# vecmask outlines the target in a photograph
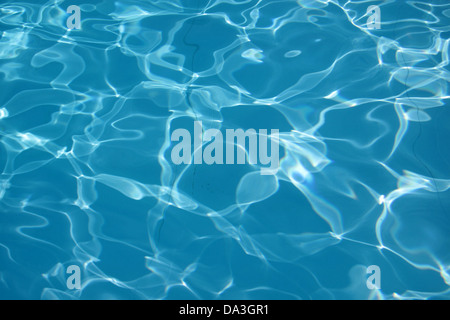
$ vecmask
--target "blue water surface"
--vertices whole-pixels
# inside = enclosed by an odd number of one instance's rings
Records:
[[[50,0],[0,2],[0,299],[450,299],[450,146],[449,71],[450,4],[448,0],[413,1],[281,0]],[[193,134],[194,121],[201,121],[204,129],[279,129],[280,164],[277,173],[261,176],[261,164],[174,164],[171,158],[173,130],[184,128]],[[81,29],[67,30],[68,6],[81,7]],[[81,267],[81,290],[67,287],[68,266]],[[368,288],[368,266],[379,266],[380,288]],[[380,29],[368,28],[371,4],[380,7]]]

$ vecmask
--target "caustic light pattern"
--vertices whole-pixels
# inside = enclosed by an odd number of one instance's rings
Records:
[[[450,299],[450,139],[449,83],[450,5],[449,1],[237,0],[158,0],[29,1],[1,1],[0,7],[0,299]],[[253,131],[269,133],[276,129],[279,158],[270,174],[260,174],[265,165],[256,161],[211,163],[190,161],[198,150],[216,158],[220,151],[211,134],[210,140],[194,135],[194,123],[201,123],[201,132]],[[171,153],[179,142],[171,139],[176,129],[200,144],[184,141],[188,154],[178,154],[184,161],[172,162]],[[243,148],[235,141],[225,141],[237,152]],[[274,142],[266,136],[268,157]]]

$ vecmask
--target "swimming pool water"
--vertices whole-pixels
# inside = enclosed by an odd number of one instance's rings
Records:
[[[0,9],[0,299],[450,299],[450,152],[449,67],[450,5],[449,1],[235,0],[150,0],[34,1],[1,1]],[[261,164],[174,164],[171,154],[176,143],[171,134],[179,128],[194,134],[194,123],[201,121],[203,130],[279,130],[279,168],[274,174],[260,175]],[[67,8],[74,4],[81,9],[81,29],[67,30]],[[81,289],[68,288],[69,266],[80,267]],[[377,266],[380,283],[376,289],[368,287],[368,266]],[[367,10],[371,5],[379,7],[379,29],[367,24],[376,12]]]

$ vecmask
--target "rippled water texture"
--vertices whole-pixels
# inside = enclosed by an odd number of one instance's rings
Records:
[[[450,5],[448,1],[355,1],[195,0],[33,1],[1,1],[0,12],[0,298],[91,299],[450,299],[450,156],[449,65]],[[275,175],[260,175],[258,165],[173,165],[171,134],[177,127],[192,130],[194,121],[202,121],[203,128],[279,129],[281,166]],[[68,6],[81,6],[82,30],[67,31]],[[69,290],[66,285],[69,265],[81,267],[82,290]],[[380,6],[381,29],[368,29],[366,10],[371,4]],[[381,289],[367,289],[367,266],[380,266]]]

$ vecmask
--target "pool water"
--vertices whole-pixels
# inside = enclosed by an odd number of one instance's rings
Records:
[[[450,3],[446,0],[415,1],[269,0],[139,0],[1,1],[0,7],[0,299],[450,299],[450,112],[449,105]],[[261,162],[240,164],[173,163],[174,131],[181,128],[193,135],[195,123],[201,122],[203,132],[233,130],[279,130],[279,167],[271,174],[261,174]],[[79,6],[81,29],[67,30],[70,5]],[[69,266],[79,267],[80,289],[68,286]],[[187,159],[196,152],[193,141]],[[204,141],[201,150],[211,143]]]

